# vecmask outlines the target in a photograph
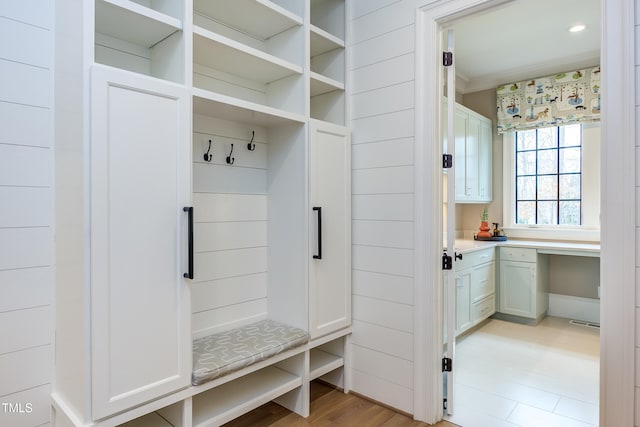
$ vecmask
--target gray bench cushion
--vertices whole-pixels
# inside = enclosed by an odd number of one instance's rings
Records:
[[[233,372],[287,350],[304,344],[308,342],[309,337],[306,331],[270,320],[264,320],[244,327],[194,340],[193,345],[193,364],[192,385],[199,385],[229,373]]]

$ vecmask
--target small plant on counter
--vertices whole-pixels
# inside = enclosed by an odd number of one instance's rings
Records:
[[[486,222],[488,221],[488,209],[485,205],[485,207],[481,215],[481,221]]]

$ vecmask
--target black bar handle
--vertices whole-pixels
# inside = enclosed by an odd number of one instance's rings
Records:
[[[184,212],[188,212],[188,272],[184,273],[183,277],[191,279],[195,278],[194,277],[194,255],[193,232],[193,207],[184,207],[183,210]]]
[[[322,207],[313,207],[313,211],[317,211],[317,255],[313,255],[313,259],[322,259]]]

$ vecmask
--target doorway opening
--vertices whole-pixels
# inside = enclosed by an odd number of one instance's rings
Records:
[[[542,76],[569,70],[575,68],[577,69],[594,65],[599,65],[599,59],[587,58],[577,58],[573,57],[573,62],[560,63],[556,59],[555,64],[550,64],[550,68],[545,68],[542,66],[532,67],[529,64],[528,74],[517,74],[517,71],[512,68],[506,70],[512,73],[513,77],[496,76],[499,80],[492,83],[490,89],[483,88],[472,78],[468,78],[465,83],[468,87],[456,92],[456,97],[461,104],[465,104],[465,98],[472,100],[468,104],[473,108],[478,109],[478,105],[485,103],[485,115],[490,117],[495,115],[495,98],[495,89],[499,84],[517,81],[517,82]],[[458,232],[455,237],[473,237],[468,234],[468,230],[474,231],[474,226],[476,232],[480,217],[480,213],[484,206],[489,205],[489,211],[494,215],[501,219],[503,210],[502,205],[502,195],[503,187],[500,183],[494,190],[494,197],[493,201],[483,205],[468,205],[460,206],[459,212],[455,217],[455,227]],[[456,27],[458,23],[471,20],[478,17],[487,17],[492,13],[498,11],[505,11],[512,6],[527,2],[496,2],[492,2],[492,9],[485,8],[481,10],[474,10],[472,14],[468,14],[461,18],[460,15],[454,16],[456,19],[449,19],[447,22],[441,21],[442,28]],[[561,324],[564,326],[564,322],[559,322],[552,316],[545,322],[540,323],[538,327],[550,329]],[[494,160],[497,167],[502,170],[502,143],[499,143],[497,148],[494,152]],[[459,64],[462,59],[460,56],[463,53],[458,51],[459,44],[461,40],[456,32],[456,48],[455,57]],[[587,402],[593,405],[597,412],[598,398],[597,390],[590,396],[591,402]],[[428,105],[437,109],[440,100],[438,96],[434,96],[435,101],[427,100]],[[493,27],[485,27],[484,32],[495,31],[502,32],[499,23]],[[462,342],[461,347],[472,341],[473,333],[466,335]],[[522,43],[525,37],[522,33],[512,37],[512,38]],[[552,255],[555,257],[553,263],[556,264],[562,264],[562,259],[560,255]],[[522,55],[526,55],[527,47],[527,43],[524,43],[524,47],[520,47],[519,51]],[[598,376],[597,369],[599,363],[596,358],[594,377],[597,383]],[[473,38],[472,42],[481,43],[481,36],[476,32],[476,37]],[[539,12],[544,14],[544,6],[536,2],[535,6],[540,8]],[[465,359],[459,359],[454,366],[463,366]],[[445,91],[441,88],[430,95],[436,95],[441,94]],[[439,182],[435,187],[437,188],[446,178],[439,177]],[[490,93],[493,93],[494,99],[486,103],[486,99],[490,97]],[[499,324],[498,321],[495,322],[491,321],[484,326],[489,326],[492,322],[495,330],[495,324]],[[537,37],[542,44],[543,35],[537,33]],[[515,324],[507,324],[506,330],[511,326],[522,326]],[[456,407],[456,412],[460,411],[459,401]],[[502,365],[503,370],[509,370],[509,367]],[[446,210],[444,210],[441,218],[446,216]],[[597,351],[599,345],[596,340],[595,347]],[[523,20],[522,16],[530,16],[526,14],[520,16],[519,20]],[[531,326],[527,326],[532,331],[536,329]],[[563,406],[566,404],[559,405],[557,400],[555,406]],[[442,306],[438,314],[442,315]],[[495,78],[497,73],[485,73],[492,74]],[[516,335],[521,335],[523,332],[517,332]],[[599,5],[596,3],[597,9],[599,13]],[[439,71],[431,71],[436,75]],[[442,185],[438,190],[442,193]],[[495,276],[499,276],[498,269]],[[593,335],[594,331],[587,332]],[[494,174],[494,186],[496,180]],[[502,172],[498,169],[497,174]],[[441,122],[439,116],[437,121]],[[551,59],[546,62],[553,62]],[[461,424],[466,427],[468,424]],[[475,50],[479,50],[478,45]],[[486,62],[491,62],[488,58]],[[476,328],[474,332],[479,332]],[[574,343],[574,348],[578,345]],[[465,236],[465,231],[467,231],[467,235]],[[473,427],[471,424],[467,427]],[[598,17],[597,23],[600,22]],[[575,12],[572,16],[576,16]],[[597,413],[595,418],[597,421]],[[451,419],[455,422],[455,418]],[[597,48],[599,52],[599,45]]]

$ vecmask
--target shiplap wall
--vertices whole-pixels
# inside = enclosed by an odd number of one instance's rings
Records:
[[[0,403],[22,404],[23,411],[30,402],[32,412],[9,413],[0,405],[0,425],[15,427],[49,425],[49,396],[53,362],[52,297],[52,147],[51,109],[52,99],[52,51],[51,0],[5,0],[0,3],[0,85]]]
[[[193,182],[195,274],[192,291],[192,326],[195,337],[228,329],[267,317],[267,134],[265,129],[209,117],[194,115],[193,136]],[[211,141],[212,162],[206,162],[203,158],[209,147]],[[231,152],[232,143],[235,162],[231,165],[226,164],[226,158]],[[247,145],[252,136],[254,130],[255,151],[249,151]]]
[[[352,114],[352,152],[353,326],[353,390],[406,412],[413,413],[413,337],[414,159],[414,119],[415,93],[414,76],[415,0],[352,0],[350,61]]]
[[[636,87],[635,99],[636,111],[636,192],[636,225],[637,229],[636,236],[640,236],[640,173],[637,169],[640,164],[640,123],[640,0],[635,0],[635,35],[635,53],[636,75],[635,83]],[[636,345],[635,360],[636,371],[635,374],[635,426],[640,426],[640,248],[636,248],[636,325],[635,330],[636,334],[635,347]],[[636,239],[636,244],[640,244],[640,239]]]

